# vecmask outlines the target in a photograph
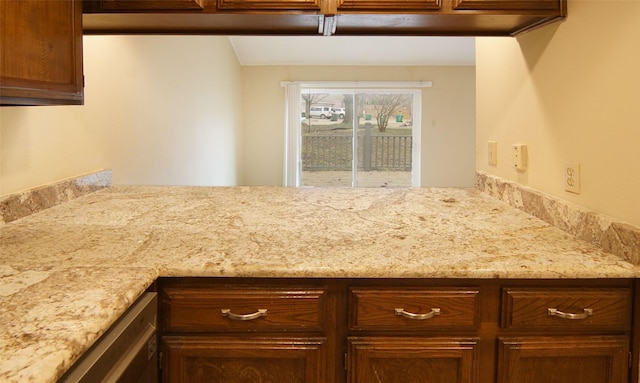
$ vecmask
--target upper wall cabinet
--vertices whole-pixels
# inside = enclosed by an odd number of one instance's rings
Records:
[[[228,10],[232,11],[237,10],[248,11],[271,10],[308,10],[321,11],[320,0],[282,0],[278,1],[270,0],[252,0],[248,1],[242,0],[218,0],[217,9],[220,11]]]
[[[457,10],[513,10],[536,11],[559,11],[560,9],[561,2],[554,0],[454,0],[454,9]]]
[[[172,10],[176,11],[189,10],[202,10],[204,7],[204,0],[100,0],[98,1],[86,1],[86,6],[91,7],[96,10],[111,11],[151,11]]]
[[[0,105],[46,105],[83,104],[82,41],[82,0],[0,0]]]
[[[410,0],[406,1],[390,0],[385,1],[369,0],[338,0],[338,5],[337,9],[340,11],[351,11],[355,10],[364,12],[371,11],[414,11],[441,10],[441,0]]]
[[[89,34],[112,33],[171,33],[194,34],[268,34],[305,35],[314,34],[363,35],[464,36],[511,36],[566,17],[566,0],[281,0],[148,0],[148,3],[167,3],[196,2],[203,7],[197,10],[168,10],[164,8],[144,9],[132,6],[145,1],[141,0],[85,0],[84,31]],[[120,4],[118,9],[113,4]]]

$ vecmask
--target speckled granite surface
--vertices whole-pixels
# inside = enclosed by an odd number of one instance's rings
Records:
[[[478,172],[476,176],[476,185],[477,189],[545,221],[584,240],[602,248],[606,251],[618,256],[640,266],[640,229],[624,222],[620,222],[610,217],[523,186],[486,173]]]
[[[29,190],[24,192],[11,194],[0,198],[0,226],[6,223],[25,217],[34,213],[68,201],[104,188],[111,186],[112,174],[111,170],[104,170],[43,186]]]
[[[446,189],[334,189],[255,187],[215,188],[182,187],[111,187],[26,217],[0,227],[0,382],[54,382],[132,302],[158,276],[204,276],[444,278],[630,278],[639,275],[636,266],[476,190]]]

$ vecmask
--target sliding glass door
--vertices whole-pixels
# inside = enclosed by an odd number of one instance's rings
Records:
[[[417,104],[419,110],[420,91],[408,89],[360,89],[302,88],[301,92],[300,105],[301,114],[300,125],[300,186],[345,187],[407,187],[416,186],[416,152],[419,153],[419,134],[414,129],[414,124]]]

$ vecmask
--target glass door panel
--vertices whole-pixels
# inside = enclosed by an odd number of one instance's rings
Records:
[[[357,107],[360,112],[358,116],[357,165],[355,172],[356,187],[412,187],[412,134],[412,111],[413,95],[409,93],[396,93],[368,92],[357,94],[355,99]]]
[[[301,103],[301,186],[346,187],[412,187],[413,135],[412,125],[413,105],[413,93],[385,91],[363,91],[322,89],[318,90],[303,89]]]
[[[302,94],[301,107],[303,114],[301,124],[302,133],[301,156],[302,169],[301,176],[301,186],[316,186],[349,187],[353,186],[353,129],[352,114],[353,94],[345,94],[320,90],[303,90]]]

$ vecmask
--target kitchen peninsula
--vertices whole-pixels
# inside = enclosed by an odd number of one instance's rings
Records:
[[[639,276],[638,267],[474,189],[340,189],[261,187],[138,187],[114,186],[0,226],[0,380],[4,382],[55,382],[157,277],[190,277],[327,279],[496,280],[630,280]]]

